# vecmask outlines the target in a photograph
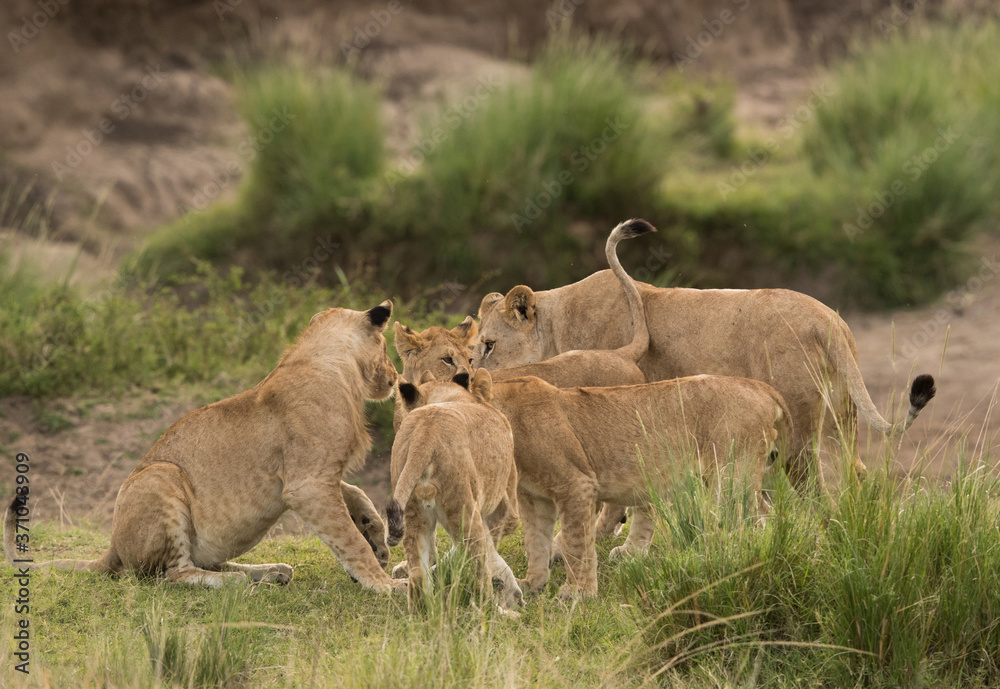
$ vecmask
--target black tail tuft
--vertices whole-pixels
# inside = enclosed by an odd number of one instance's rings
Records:
[[[404,533],[404,517],[402,508],[394,498],[387,504],[386,511],[388,535],[387,541],[390,546],[394,546],[398,544],[402,538]]]
[[[655,227],[651,225],[648,221],[641,219],[631,219],[619,225],[617,229],[623,239],[635,237],[657,231]]]
[[[15,495],[8,508],[8,511],[12,511],[16,509],[25,505],[25,501],[21,495]]]
[[[921,374],[916,377],[912,384],[909,398],[911,406],[918,410],[923,409],[926,405],[936,394],[936,389],[934,380],[932,376],[927,374]]]

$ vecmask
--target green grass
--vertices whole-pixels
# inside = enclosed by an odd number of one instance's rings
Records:
[[[776,481],[773,510],[764,529],[739,515],[740,490],[718,506],[707,499],[699,481],[680,481],[670,501],[657,504],[657,521],[666,541],[649,556],[631,559],[618,570],[618,590],[646,614],[645,634],[650,650],[636,661],[676,682],[690,682],[690,674],[700,678],[706,666],[735,685],[745,683],[750,673],[787,674],[800,686],[991,686],[1000,681],[998,609],[992,590],[1000,567],[1000,483],[983,462],[961,460],[950,485],[939,485],[915,476],[900,481],[889,476],[887,459],[864,483],[848,478],[831,505],[794,494],[783,480]]]
[[[102,686],[135,687],[169,686],[168,677],[192,686],[342,686],[357,687],[448,686],[483,687],[537,681],[547,686],[595,685],[627,681],[628,674],[617,676],[612,671],[620,664],[621,650],[637,632],[627,610],[614,599],[571,608],[547,595],[535,600],[519,620],[511,620],[466,602],[432,605],[425,614],[409,615],[405,597],[373,594],[353,583],[318,538],[283,537],[262,543],[240,562],[288,562],[296,567],[294,580],[288,587],[263,586],[217,590],[168,585],[127,575],[117,580],[86,573],[37,571],[31,585],[32,672],[28,686]],[[96,557],[106,545],[106,537],[81,530],[59,531],[44,525],[32,525],[32,543],[43,549],[36,558],[73,554]],[[525,567],[518,536],[506,540],[501,553],[516,566]],[[9,644],[2,644],[0,655],[5,679],[14,677]],[[11,606],[5,606],[0,626],[7,637],[17,619]],[[4,576],[0,596],[10,601],[12,577]],[[394,562],[402,558],[397,547]],[[449,544],[442,536],[442,551]]]
[[[607,551],[621,539],[599,542],[599,596],[570,606],[554,597],[566,574],[558,563],[546,593],[529,597],[519,619],[503,617],[476,595],[462,569],[444,565],[425,607],[410,613],[405,597],[373,594],[352,583],[330,553],[314,536],[269,538],[242,558],[241,562],[288,562],[297,568],[291,585],[209,590],[128,576],[115,580],[94,574],[46,571],[31,575],[32,677],[25,686],[348,686],[352,687],[417,686],[749,686],[988,687],[1000,682],[1000,608],[994,590],[1000,571],[1000,482],[957,446],[950,450],[963,458],[950,483],[941,485],[916,476],[900,479],[889,474],[890,457],[868,462],[872,473],[863,484],[845,477],[832,502],[796,494],[780,474],[771,480],[774,507],[764,527],[746,512],[746,492],[729,484],[718,502],[696,477],[680,478],[668,499],[655,503],[657,534],[649,554],[611,563]],[[97,556],[106,546],[106,534],[32,524],[33,557]],[[518,575],[527,566],[519,531],[501,543],[500,552]],[[5,636],[12,635],[17,615],[6,605],[0,623]],[[0,579],[0,597],[14,599],[13,577]],[[0,648],[0,662],[13,678],[9,643]],[[445,553],[451,541],[439,530],[439,551]],[[403,556],[396,547],[392,564]]]

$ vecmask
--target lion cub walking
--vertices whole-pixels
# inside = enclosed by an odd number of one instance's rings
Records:
[[[524,585],[537,592],[547,585],[554,526],[557,514],[563,522],[562,554],[567,566],[567,581],[560,593],[560,597],[590,596],[597,592],[597,566],[593,517],[596,501],[635,506],[634,522],[625,544],[611,552],[615,556],[647,549],[654,527],[649,513],[650,489],[662,492],[688,467],[698,470],[707,482],[715,484],[725,466],[733,466],[736,479],[749,481],[759,499],[763,471],[774,451],[789,444],[793,430],[786,404],[777,391],[761,381],[720,376],[697,376],[648,384],[616,387],[559,389],[533,376],[497,382],[493,402],[508,418],[514,433],[520,507],[529,567]],[[767,505],[758,501],[758,509],[766,513]]]
[[[489,590],[493,578],[502,580],[501,606],[508,609],[521,604],[523,597],[512,571],[496,550],[495,544],[517,521],[517,475],[513,454],[513,438],[508,420],[490,403],[492,383],[488,372],[480,370],[470,384],[468,374],[455,375],[453,382],[431,381],[418,386],[402,382],[398,389],[407,410],[392,447],[391,470],[394,502],[403,507],[405,521],[404,550],[407,558],[411,601],[420,594],[435,562],[435,527],[440,522],[456,542],[465,541],[475,561],[481,563],[480,579],[483,590]]]
[[[317,314],[269,375],[254,388],[187,414],[163,434],[124,482],[116,499],[109,552],[97,560],[60,560],[32,565],[115,573],[126,569],[165,574],[168,581],[217,586],[228,580],[290,581],[293,569],[285,563],[251,565],[228,562],[252,548],[287,509],[293,510],[316,531],[349,573],[364,586],[386,592],[405,586],[386,575],[373,550],[387,563],[388,553],[382,521],[363,492],[340,481],[345,472],[362,466],[371,444],[364,413],[364,401],[386,399],[398,378],[382,334],[393,309],[388,300],[364,313],[336,307]],[[14,552],[13,508],[4,524],[4,546],[9,559]]]

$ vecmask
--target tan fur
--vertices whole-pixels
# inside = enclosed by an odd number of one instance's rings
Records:
[[[614,555],[646,550],[653,532],[647,511],[650,487],[661,491],[693,461],[707,482],[715,484],[724,467],[734,461],[737,478],[750,481],[759,497],[759,510],[767,512],[759,487],[771,451],[787,442],[793,427],[783,400],[776,390],[759,381],[719,376],[698,376],[643,385],[600,388],[559,389],[531,376],[493,384],[493,404],[507,416],[513,430],[518,479],[518,498],[528,558],[527,588],[537,592],[547,584],[553,530],[557,513],[563,522],[562,550],[568,577],[560,596],[595,595],[597,586],[593,509],[597,500],[636,506],[635,522],[625,545],[613,550]]]
[[[397,321],[394,325],[394,345],[403,365],[402,381],[419,382],[421,374],[428,372],[435,380],[446,381],[461,373],[472,374],[471,348],[479,329],[472,317],[467,317],[463,322],[451,329],[433,326],[419,333]],[[394,429],[398,431],[404,411],[401,401],[397,395],[394,410]]]
[[[365,313],[335,307],[318,314],[263,381],[252,389],[192,412],[176,422],[150,449],[121,487],[115,505],[110,550],[96,561],[57,561],[38,565],[114,573],[126,569],[165,574],[169,581],[219,586],[228,580],[290,581],[293,572],[287,564],[237,565],[228,561],[250,550],[287,509],[295,510],[333,551],[350,575],[365,586],[387,592],[402,585],[390,579],[379,565],[388,558],[384,526],[364,492],[341,481],[345,472],[361,467],[371,444],[364,414],[364,401],[387,398],[397,377],[382,335],[393,305],[388,301]],[[12,511],[7,512],[4,537],[8,559],[13,554]],[[352,516],[361,524],[361,532],[352,521]]]
[[[400,390],[409,396],[404,417],[392,447],[391,474],[394,500],[403,506],[405,518],[404,548],[407,558],[411,600],[415,600],[423,589],[435,556],[435,527],[440,521],[456,543],[464,541],[480,567],[482,589],[488,592],[492,578],[503,580],[502,606],[508,608],[519,605],[523,598],[512,572],[497,552],[495,545],[517,522],[517,479],[510,426],[505,417],[490,404],[490,375],[484,370],[475,376],[468,390],[453,382],[430,382]]]
[[[504,368],[489,367],[495,382],[525,376],[536,376],[555,386],[563,388],[587,386],[610,386],[645,383],[645,377],[637,363],[647,352],[649,337],[641,296],[634,282],[623,269],[617,256],[617,245],[621,240],[656,231],[649,223],[637,230],[633,227],[639,220],[618,225],[611,233],[606,243],[606,257],[625,297],[630,318],[628,322],[631,339],[627,344],[616,349],[583,349],[566,352],[542,361]],[[504,305],[506,313],[521,314],[516,307]],[[519,301],[516,297],[507,302]]]
[[[807,457],[806,450],[832,439],[852,454],[858,472],[865,471],[857,452],[856,431],[858,409],[876,431],[891,434],[902,432],[920,410],[912,406],[905,420],[893,425],[881,417],[866,389],[858,367],[856,343],[846,323],[832,309],[801,293],[779,289],[745,290],[704,290],[680,288],[658,288],[638,282],[649,330],[649,348],[638,364],[648,382],[704,373],[751,378],[773,385],[786,400],[797,432],[790,449],[792,456]],[[621,291],[612,271],[604,270],[566,287],[538,292],[519,284],[506,295],[490,293],[481,301],[479,338],[473,352],[473,364],[494,370],[543,361],[572,350],[613,349],[625,345],[633,333]],[[794,480],[801,484],[806,475],[801,462],[792,467]],[[842,390],[846,394],[830,395],[829,390]]]
[[[628,344],[613,350],[581,350],[566,352],[545,361],[490,371],[495,382],[529,375],[536,376],[557,387],[609,386],[645,383],[645,376],[636,363],[645,354],[649,340],[642,300],[634,282],[623,269],[617,255],[617,246],[620,241],[656,231],[652,226],[640,220],[619,224],[612,232],[606,243],[606,257],[626,299],[632,330],[632,338]],[[431,327],[419,333],[397,322],[395,326],[396,349],[404,363],[403,379],[415,380],[428,373],[438,380],[446,380],[456,373],[471,371],[472,359],[466,353],[474,342],[478,331],[474,320],[468,318],[453,330]],[[625,512],[620,506],[610,505],[602,509],[597,528],[598,537],[610,536],[620,529]],[[529,309],[532,303],[521,303],[515,293],[504,308],[517,315],[519,308]],[[401,401],[397,395],[395,421],[397,429],[401,412]],[[457,367],[446,362],[463,362]],[[558,556],[558,543],[554,553]]]

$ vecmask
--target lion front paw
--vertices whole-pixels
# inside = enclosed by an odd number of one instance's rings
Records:
[[[403,579],[407,578],[408,574],[408,565],[406,559],[398,564],[392,569],[391,576],[394,579]]]
[[[501,607],[506,610],[510,610],[524,606],[524,597],[520,587],[515,583],[504,586],[501,596]]]
[[[283,563],[279,563],[270,568],[268,572],[260,579],[261,583],[273,583],[281,585],[286,585],[291,582],[293,575],[293,570],[291,566]]]

